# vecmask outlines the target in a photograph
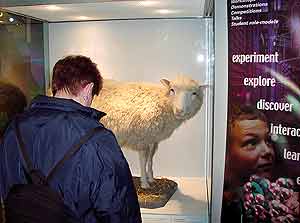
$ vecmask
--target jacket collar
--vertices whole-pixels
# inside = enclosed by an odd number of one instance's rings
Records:
[[[42,95],[37,95],[32,101],[30,105],[30,108],[44,108],[53,109],[70,112],[80,112],[94,119],[99,120],[104,116],[107,114],[103,112],[96,110],[96,109],[84,106],[77,102],[71,99],[65,99],[53,97],[50,97]]]

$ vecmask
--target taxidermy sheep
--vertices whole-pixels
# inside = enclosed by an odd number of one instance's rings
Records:
[[[93,107],[107,113],[107,115],[100,120],[104,125],[115,133],[120,146],[132,149],[139,152],[141,179],[141,187],[146,188],[150,188],[150,183],[154,181],[152,165],[153,163],[153,157],[158,147],[159,142],[171,136],[175,129],[179,127],[183,122],[192,118],[200,109],[202,105],[205,85],[201,85],[196,81],[185,76],[178,76],[175,80],[171,81],[164,79],[160,81],[162,85],[136,82],[125,82],[109,80],[104,80],[104,85],[98,96],[94,98],[92,106]]]

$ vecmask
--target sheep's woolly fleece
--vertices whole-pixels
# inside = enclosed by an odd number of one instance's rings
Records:
[[[91,106],[108,114],[100,120],[107,128],[112,129],[116,136],[120,145],[134,149],[138,149],[142,145],[148,145],[155,142],[159,142],[171,136],[173,132],[184,120],[177,120],[173,112],[172,102],[168,96],[169,92],[169,89],[161,84],[156,84],[136,82],[123,82],[108,80],[104,80],[104,85],[99,96],[95,97]],[[184,76],[178,76],[175,80],[171,81],[171,86],[181,90],[196,91],[199,93],[192,113],[186,118],[189,119],[194,116],[201,107],[203,99],[203,94],[199,87],[199,83],[196,81]]]

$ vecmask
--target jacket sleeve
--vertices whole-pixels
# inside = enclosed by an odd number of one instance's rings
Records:
[[[90,199],[93,205],[95,215],[99,222],[106,223],[140,223],[141,219],[140,210],[136,192],[134,187],[131,173],[127,162],[113,134],[109,133],[102,136],[102,140],[95,143],[94,148],[96,155],[98,169],[96,167],[94,176],[98,176],[92,188],[90,195]]]

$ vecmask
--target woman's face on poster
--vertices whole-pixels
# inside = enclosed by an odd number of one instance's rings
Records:
[[[229,174],[237,181],[241,181],[238,183],[242,184],[248,181],[250,176],[255,174],[261,177],[267,178],[271,178],[273,170],[275,156],[273,147],[270,140],[269,131],[267,123],[258,119],[253,120],[236,120],[233,125],[231,132],[229,150],[227,157],[227,161],[228,161],[226,165],[230,165]]]

